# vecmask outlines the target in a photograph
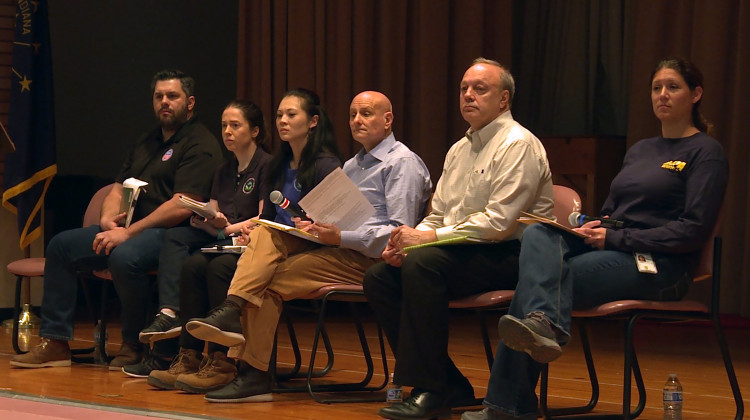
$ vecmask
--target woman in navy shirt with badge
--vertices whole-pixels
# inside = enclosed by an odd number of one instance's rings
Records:
[[[270,146],[270,137],[267,132],[262,112],[256,104],[243,100],[236,100],[229,103],[223,112],[221,124],[223,144],[234,156],[219,166],[214,176],[210,202],[218,211],[215,218],[207,220],[196,214],[190,220],[191,227],[205,231],[207,247],[232,245],[232,236],[238,235],[243,228],[254,224],[250,219],[258,216],[264,206],[274,207],[267,202],[270,189],[267,171],[272,157],[267,151]],[[234,363],[226,359],[227,349],[214,343],[209,344],[207,358],[202,356],[204,342],[187,333],[181,322],[152,332],[147,336],[154,342],[179,335],[180,350],[168,370],[169,362],[160,360],[154,366],[148,377],[149,384],[159,388],[174,389],[177,376],[183,373],[192,375],[186,376],[184,388],[188,391],[198,392],[190,387],[194,383],[217,382],[222,385],[231,381],[235,373]],[[204,253],[199,250],[195,252],[184,262],[180,279],[180,318],[184,320],[205,315],[213,307],[223,302],[236,267],[240,253]]]
[[[693,64],[683,59],[669,58],[658,63],[651,76],[650,85],[653,112],[661,123],[661,135],[639,141],[628,150],[621,170],[613,181],[601,214],[624,223],[623,229],[602,228],[599,221],[590,221],[575,230],[587,236],[583,239],[541,224],[530,226],[524,232],[519,262],[519,281],[508,314],[501,318],[498,327],[500,339],[482,412],[463,412],[462,420],[497,419],[536,419],[538,402],[535,390],[542,364],[551,362],[562,354],[561,346],[569,342],[572,307],[587,308],[610,301],[626,299],[679,300],[685,295],[700,257],[701,247],[709,240],[718,216],[728,178],[728,163],[720,144],[706,133],[709,127],[699,110],[703,92],[703,76]]]

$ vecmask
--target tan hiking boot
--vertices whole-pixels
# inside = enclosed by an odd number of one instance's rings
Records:
[[[149,373],[147,382],[151,386],[162,389],[174,389],[174,384],[179,375],[198,372],[200,365],[201,367],[203,357],[201,353],[192,349],[181,348],[179,353],[175,357],[170,366],[167,370],[153,370]]]
[[[226,354],[220,351],[216,351],[204,359],[198,372],[194,373],[180,375],[174,383],[174,388],[191,393],[204,393],[219,389],[232,382],[237,375],[237,369],[233,361],[227,358]]]
[[[138,342],[123,342],[119,351],[115,357],[109,363],[110,370],[116,370],[120,371],[124,366],[138,363],[142,360],[144,353],[142,344]]]
[[[52,339],[41,337],[41,342],[34,347],[27,353],[19,355],[13,356],[10,361],[10,366],[25,368],[60,367],[71,366],[71,352],[67,341]]]

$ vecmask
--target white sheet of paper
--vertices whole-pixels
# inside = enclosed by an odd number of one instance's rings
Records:
[[[337,168],[328,175],[303,198],[299,202],[300,206],[313,221],[332,224],[336,225],[341,231],[350,231],[358,228],[375,213],[374,207],[345,174],[341,168]]]

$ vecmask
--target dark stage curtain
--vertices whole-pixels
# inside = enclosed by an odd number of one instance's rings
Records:
[[[550,1],[546,0],[517,0],[513,2],[514,16],[513,47],[513,72],[519,86],[514,111],[515,117],[540,137],[597,136],[625,136],[627,131],[627,113],[632,55],[632,0],[591,1],[587,0]]]
[[[394,107],[396,137],[420,155],[428,166],[434,179],[439,177],[444,157],[450,145],[460,138],[468,127],[461,118],[458,107],[458,87],[463,73],[473,59],[481,55],[500,60],[510,67],[511,0],[465,1],[430,0],[414,1],[390,0],[241,0],[240,5],[240,21],[238,94],[257,101],[272,124],[279,98],[288,88],[307,87],[318,92],[334,124],[339,145],[345,158],[354,154],[360,147],[351,140],[348,125],[348,108],[353,95],[364,90],[378,90],[390,97]]]
[[[750,254],[746,245],[748,237],[748,147],[739,134],[750,132],[750,120],[739,113],[741,100],[750,96],[750,85],[740,71],[750,63],[750,4],[741,0],[710,2],[695,0],[541,1],[473,0],[240,0],[238,76],[238,95],[258,102],[272,125],[276,106],[284,90],[300,86],[318,91],[334,123],[339,145],[346,159],[359,148],[349,136],[347,121],[348,105],[354,94],[367,89],[381,90],[391,98],[394,106],[396,136],[424,159],[435,181],[439,177],[445,153],[467,128],[458,111],[458,83],[472,59],[480,55],[496,59],[513,69],[518,88],[513,111],[517,119],[538,135],[627,136],[628,144],[659,133],[659,126],[651,111],[647,79],[654,64],[665,55],[684,55],[696,62],[706,75],[703,111],[716,126],[715,137],[723,144],[731,162],[731,178],[724,211],[723,311],[750,315]]]

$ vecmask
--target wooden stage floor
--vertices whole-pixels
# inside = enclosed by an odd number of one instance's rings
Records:
[[[41,419],[84,418],[77,415],[66,416],[63,409],[33,413],[19,409],[14,412],[8,402],[19,401],[51,402],[97,410],[102,408],[115,411],[96,411],[94,418],[118,418],[115,412],[151,417],[176,418],[261,419],[376,419],[381,402],[322,404],[313,401],[307,393],[275,393],[273,403],[216,404],[204,402],[203,396],[153,389],[142,379],[129,378],[121,372],[93,365],[75,364],[70,368],[11,369],[8,362],[13,353],[10,330],[0,328],[0,416],[10,419]],[[655,420],[662,418],[661,389],[670,373],[677,373],[684,388],[684,420],[734,418],[734,405],[712,329],[703,325],[689,324],[655,326],[642,321],[636,331],[636,346],[647,390],[647,406],[640,419]],[[621,323],[614,321],[601,321],[592,325],[590,335],[601,388],[600,402],[595,413],[615,413],[620,410],[622,393],[622,350]],[[484,395],[489,374],[475,317],[470,313],[457,311],[452,318],[450,352],[456,363],[473,384],[478,398]],[[586,403],[589,391],[580,343],[576,338],[565,349],[562,357],[550,365],[550,406],[555,407]],[[364,369],[354,329],[342,316],[331,318],[327,324],[336,355],[333,371],[325,379],[334,382],[360,378]],[[750,322],[746,318],[725,329],[746,406],[750,406]],[[309,316],[304,316],[295,323],[304,360],[309,360],[314,325]],[[279,335],[279,368],[287,367],[293,360],[288,337],[282,328]],[[92,328],[87,322],[78,322],[73,347],[91,346]],[[113,323],[109,329],[109,350],[112,354],[119,348],[119,325]],[[371,348],[377,353],[377,336],[373,322],[368,322],[366,328]],[[31,345],[37,341],[36,331],[32,330],[24,337]],[[383,382],[382,370],[373,377],[375,382]],[[390,350],[388,356],[389,370],[394,365]],[[322,352],[316,360],[324,364],[326,356]],[[460,410],[455,410],[452,419],[460,419]],[[491,328],[491,337],[496,343],[497,333]],[[494,325],[497,316],[489,317]]]

